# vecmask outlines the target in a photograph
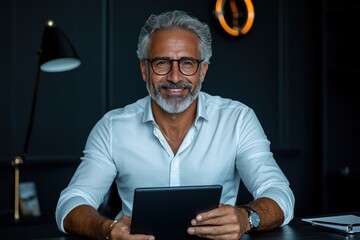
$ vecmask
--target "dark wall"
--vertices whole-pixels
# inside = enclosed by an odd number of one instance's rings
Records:
[[[27,160],[22,168],[21,181],[36,181],[44,220],[53,221],[55,205],[60,191],[66,186],[77,166],[88,134],[94,124],[107,110],[124,106],[147,94],[145,85],[141,78],[136,51],[138,34],[142,25],[151,13],[158,13],[175,8],[189,11],[211,26],[213,38],[213,55],[203,90],[212,94],[235,99],[243,102],[255,110],[270,141],[276,159],[290,181],[296,197],[295,216],[304,216],[322,213],[323,189],[322,160],[322,43],[322,4],[309,0],[254,0],[255,20],[253,28],[247,35],[236,38],[228,36],[220,28],[213,14],[215,0],[149,1],[107,1],[39,0],[35,1],[17,0],[5,0],[0,3],[2,34],[0,41],[0,95],[1,99],[0,138],[0,209],[12,209],[13,191],[13,170],[10,164],[10,159],[21,151],[29,113],[36,69],[37,55],[44,23],[51,17],[67,34],[75,46],[82,61],[80,68],[64,73],[42,73],[36,116]],[[247,199],[247,193],[240,191],[240,199]]]

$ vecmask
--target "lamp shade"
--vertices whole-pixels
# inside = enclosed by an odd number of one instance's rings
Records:
[[[77,68],[81,63],[75,49],[72,45],[70,41],[65,34],[59,27],[55,26],[51,20],[48,21],[43,33],[39,59],[40,63],[40,69],[45,72],[61,72],[71,70]]]

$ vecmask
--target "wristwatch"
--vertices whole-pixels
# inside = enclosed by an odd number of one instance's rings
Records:
[[[260,223],[260,217],[258,213],[250,207],[246,205],[240,205],[239,208],[243,208],[247,210],[248,214],[248,220],[251,228],[250,231],[251,231],[259,227]]]

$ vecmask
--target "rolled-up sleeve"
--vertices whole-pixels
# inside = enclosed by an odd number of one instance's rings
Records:
[[[69,184],[61,193],[56,208],[55,217],[58,227],[61,231],[65,232],[63,224],[64,219],[71,210],[80,205],[89,205],[97,209],[102,202],[104,197],[109,189],[117,173],[116,167],[112,159],[111,152],[111,138],[109,129],[111,126],[109,119],[104,117],[95,125],[90,134],[87,141],[83,156],[79,165]]]
[[[237,168],[244,184],[254,198],[267,197],[272,199],[279,205],[283,212],[285,218],[282,226],[287,224],[294,218],[294,211],[295,199],[288,180],[276,162],[270,149],[270,142],[267,138],[254,112],[250,108],[243,118],[239,126],[238,131],[239,146],[236,159]]]

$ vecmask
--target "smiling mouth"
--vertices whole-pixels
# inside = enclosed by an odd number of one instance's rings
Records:
[[[165,90],[166,93],[170,95],[178,95],[182,94],[187,91],[190,91],[191,89],[191,84],[187,84],[183,82],[179,82],[175,84],[174,83],[166,82],[158,86],[162,89]]]
[[[184,88],[178,89],[180,88],[174,88],[176,89],[172,88],[164,88],[168,91],[173,92],[179,92],[185,90]]]
[[[178,96],[183,95],[186,90],[189,90],[186,88],[167,88],[165,87],[161,89],[165,90],[165,92],[164,93],[170,96]]]

